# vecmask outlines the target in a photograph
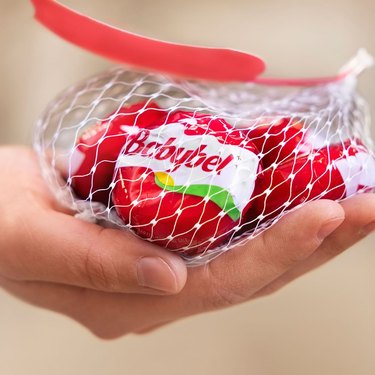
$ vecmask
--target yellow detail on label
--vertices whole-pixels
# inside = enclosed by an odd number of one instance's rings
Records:
[[[160,182],[161,183],[166,186],[174,186],[175,184],[173,178],[168,174],[164,172],[157,172],[155,173],[157,178]]]

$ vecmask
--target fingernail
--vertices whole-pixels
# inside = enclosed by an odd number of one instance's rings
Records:
[[[173,293],[177,292],[177,282],[175,273],[166,261],[159,257],[144,257],[139,260],[137,266],[137,272],[138,282],[140,286],[154,289],[158,291],[169,293]]]
[[[318,237],[322,240],[323,240],[333,233],[334,230],[340,225],[343,220],[343,218],[341,217],[337,217],[337,218],[327,221],[321,228],[318,234]]]
[[[375,231],[375,222],[373,222],[367,225],[362,228],[362,233],[365,237],[366,236]]]

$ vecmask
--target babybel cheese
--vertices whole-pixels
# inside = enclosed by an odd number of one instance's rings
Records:
[[[295,207],[307,201],[318,199],[340,200],[351,196],[360,191],[371,190],[375,183],[375,160],[367,148],[358,141],[348,140],[341,144],[336,144],[312,151],[310,154],[297,156],[288,160],[274,168],[268,168],[260,175],[257,184],[257,197],[254,202],[253,209],[247,218],[247,222],[255,222],[258,217],[267,220],[274,218],[284,211]]]
[[[156,126],[164,123],[166,115],[165,111],[161,110],[155,103],[140,102],[120,109],[119,111],[112,114],[106,119],[86,129],[80,136],[73,151],[69,161],[68,174],[72,185],[77,195],[82,199],[87,199],[101,202],[108,206],[110,199],[110,188],[117,159],[129,135],[146,126]]]
[[[241,217],[250,207],[260,166],[257,150],[251,141],[222,119],[207,115],[179,111],[169,117],[167,123],[153,129],[140,129],[138,133],[129,136],[116,165],[117,174],[112,198],[120,217],[132,227],[139,234],[163,246],[188,253],[204,251],[222,242],[234,233]]]

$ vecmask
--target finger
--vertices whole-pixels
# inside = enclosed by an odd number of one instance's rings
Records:
[[[0,278],[0,286],[10,294],[24,301],[37,307],[50,310],[64,315],[78,322],[88,329],[96,336],[103,339],[115,339],[130,333],[146,332],[148,326],[148,331],[154,330],[159,326],[169,323],[165,321],[158,321],[150,308],[150,296],[130,294],[120,294],[100,292],[71,286],[53,284],[42,282],[21,282]]]
[[[243,301],[251,297],[254,293],[310,256],[320,246],[324,239],[328,236],[343,222],[345,213],[343,209],[338,203],[326,200],[322,200],[309,203],[284,217],[280,221],[244,246],[234,249],[219,257],[208,265],[210,276],[210,281],[215,287],[219,299],[218,303],[227,303],[231,304]]]
[[[142,293],[149,294],[171,294],[178,293],[185,285],[187,272],[185,264],[177,255],[139,239],[128,232],[101,227],[58,212],[43,211],[37,213],[37,217],[23,217],[18,224],[18,236],[13,235],[8,237],[22,239],[22,243],[8,243],[3,245],[1,266],[4,276],[18,280],[30,280],[52,282],[111,292]]]
[[[152,309],[154,323],[158,324],[169,320],[173,321],[190,315],[225,307],[247,300],[257,291],[297,264],[305,259],[315,251],[326,237],[336,229],[344,220],[344,212],[340,204],[330,201],[317,201],[309,204],[287,215],[271,228],[258,237],[248,243],[248,245],[233,249],[214,260],[205,267],[199,267],[190,269],[187,283],[182,292],[174,296],[162,297],[151,296],[146,299],[140,300],[135,296],[130,300],[126,297],[138,319],[149,322],[144,313]],[[106,303],[108,307],[115,302],[109,299]]]
[[[170,320],[160,323],[151,325],[147,325],[147,326],[136,330],[132,333],[134,333],[138,335],[142,335],[150,333],[173,322],[172,320]]]
[[[363,194],[354,197],[342,202],[341,204],[345,212],[345,220],[338,230],[332,233],[323,244],[326,252],[335,251],[336,247],[342,251],[350,247],[371,233],[375,228],[375,194]]]
[[[89,309],[85,308],[90,295],[85,289],[63,285],[52,284],[41,282],[23,282],[13,281],[8,279],[0,278],[0,286],[10,294],[19,299],[36,307],[62,314],[78,322],[87,328],[96,335],[105,338],[104,331],[105,324],[102,326],[91,325],[90,316],[101,313],[101,302],[98,298],[98,305],[93,309]],[[115,322],[119,325],[116,331],[116,337],[128,333],[127,329],[123,329],[119,322]],[[111,332],[113,338],[115,339],[113,329]],[[99,331],[104,333],[97,334]],[[106,335],[109,337],[109,333]]]
[[[85,297],[85,290],[82,288],[76,288],[76,287],[40,282],[20,282],[0,277],[0,287],[10,294],[34,306],[47,309],[55,312],[62,313],[71,317],[75,314],[75,310],[82,302]]]
[[[375,194],[365,194],[357,196],[345,201],[341,204],[345,212],[345,220],[330,236],[326,238],[317,250],[303,262],[280,277],[254,295],[254,298],[270,294],[280,289],[292,281],[326,263],[364,238],[370,233],[375,230]]]

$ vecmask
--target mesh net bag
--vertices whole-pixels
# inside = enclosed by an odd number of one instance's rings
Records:
[[[340,81],[306,87],[269,85],[252,83],[230,84],[213,84],[175,79],[161,74],[147,74],[123,68],[115,68],[68,89],[49,105],[36,126],[35,147],[40,156],[46,179],[59,200],[76,211],[80,218],[130,231],[144,239],[179,253],[189,265],[199,265],[236,246],[247,242],[278,221],[283,215],[308,201],[319,199],[342,200],[356,194],[369,191],[375,186],[375,167],[374,150],[369,131],[369,115],[366,103],[356,92],[357,75],[364,67],[357,63],[357,68]]]

